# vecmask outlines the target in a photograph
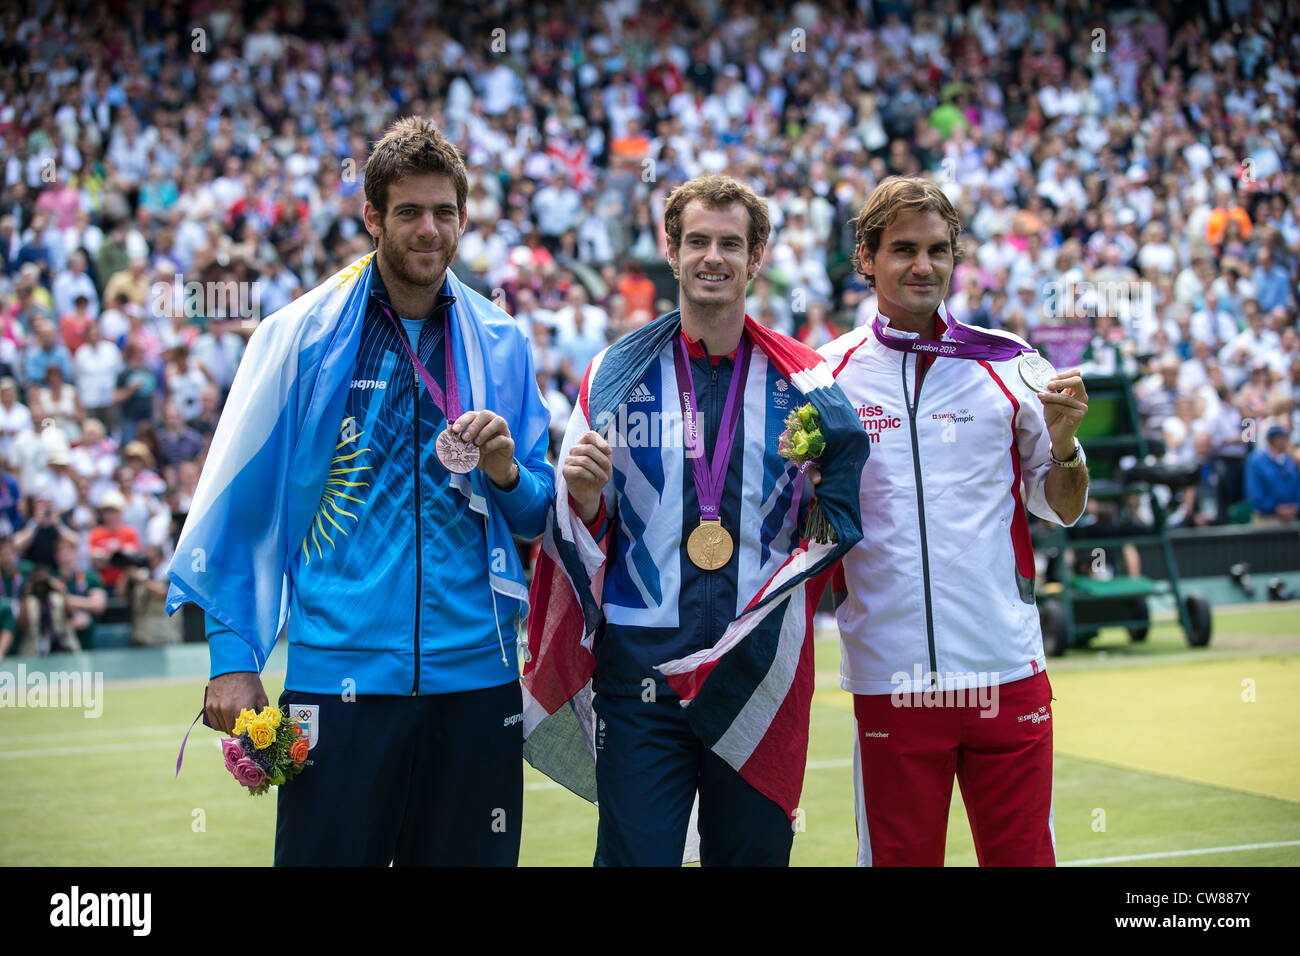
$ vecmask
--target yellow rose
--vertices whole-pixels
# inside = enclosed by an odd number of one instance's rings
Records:
[[[275,732],[267,721],[259,717],[251,722],[248,728],[250,738],[257,749],[264,749],[272,744],[275,739]]]
[[[282,715],[279,709],[267,705],[263,710],[260,716],[260,719],[267,721],[272,729],[278,729],[282,718]]]
[[[234,727],[234,735],[238,736],[249,729],[251,722],[257,718],[257,714],[253,710],[245,708],[241,710]]]

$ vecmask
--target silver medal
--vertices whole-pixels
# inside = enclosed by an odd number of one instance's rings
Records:
[[[1057,374],[1056,370],[1049,361],[1036,352],[1022,353],[1018,366],[1019,373],[1022,379],[1034,392],[1039,393],[1048,391],[1048,383]]]

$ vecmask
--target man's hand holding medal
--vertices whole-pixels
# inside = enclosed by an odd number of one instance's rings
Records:
[[[490,410],[467,411],[457,418],[438,438],[436,448],[439,459],[449,471],[463,474],[475,467],[479,467],[496,486],[507,490],[513,488],[519,479],[518,469],[514,457],[515,444],[505,419]]]
[[[1058,373],[1047,361],[1036,355],[1027,355],[1022,360],[1021,375],[1028,385],[1036,391],[1044,409],[1044,421],[1051,438],[1053,455],[1060,460],[1072,460],[1075,455],[1075,435],[1088,409],[1088,397],[1081,373],[1078,368]]]

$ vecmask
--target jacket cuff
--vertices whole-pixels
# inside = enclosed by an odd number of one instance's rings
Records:
[[[605,499],[602,493],[597,513],[590,522],[584,522],[585,526],[595,542],[599,544],[608,530],[608,525]],[[581,521],[578,505],[570,494],[569,506]]]
[[[238,672],[260,673],[252,647],[232,630],[216,619],[210,614],[205,612],[205,632],[209,643],[210,659],[210,679],[227,673]]]
[[[518,480],[513,488],[505,490],[499,487],[488,477],[486,482],[509,525],[513,528],[517,520],[527,517],[539,496],[539,479],[516,458],[514,462],[518,470]]]

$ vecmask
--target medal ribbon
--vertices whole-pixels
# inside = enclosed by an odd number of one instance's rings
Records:
[[[736,397],[743,392],[747,377],[752,344],[743,334],[737,362],[731,379],[712,456],[706,456],[698,419],[698,406],[689,363],[681,334],[674,338],[674,358],[678,389],[700,513],[703,520],[720,520],[720,500],[739,418],[740,404]]]
[[[410,345],[407,333],[389,309],[381,304],[379,307],[397,332],[400,340],[436,406],[442,411],[447,420],[449,426],[461,416],[462,412],[455,369],[451,338],[451,324],[448,316],[444,331],[445,353],[445,370],[447,389],[445,394],[413,350]]]
[[[884,335],[880,318],[878,314],[872,323],[872,330],[877,340],[886,347],[896,351],[975,360],[1003,361],[1012,358],[1021,353],[1035,351],[1013,341],[952,322],[948,328],[952,341],[939,341],[921,338],[898,338]]]
[[[206,711],[206,705],[208,693],[206,686],[203,707],[199,714],[195,717],[188,729],[182,741],[178,754],[174,777],[178,777],[182,763],[184,751],[191,733],[194,727],[201,719],[204,726],[215,729],[211,723]]]

